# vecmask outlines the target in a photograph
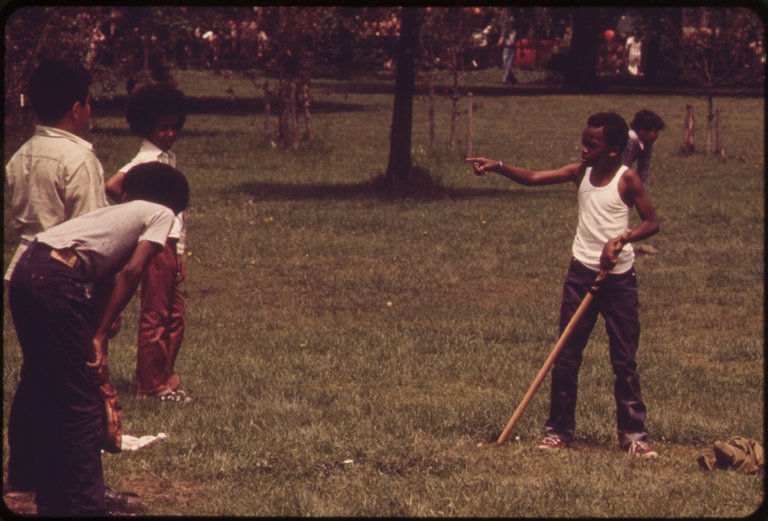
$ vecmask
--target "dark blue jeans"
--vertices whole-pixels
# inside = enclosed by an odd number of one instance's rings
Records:
[[[9,443],[9,482],[30,484],[35,494],[39,514],[47,516],[104,516],[106,511],[104,501],[105,488],[101,460],[101,442],[104,430],[104,406],[94,374],[85,366],[86,362],[93,359],[94,307],[78,264],[73,268],[52,258],[48,247],[34,242],[22,256],[13,273],[9,288],[9,300],[12,317],[23,355],[23,363],[19,381],[10,411],[8,431]]]
[[[551,377],[551,401],[549,417],[545,424],[545,435],[558,437],[569,443],[573,439],[575,428],[575,413],[578,383],[578,374],[582,361],[583,352],[599,315],[603,316],[608,337],[610,359],[615,377],[614,392],[617,416],[617,433],[619,445],[624,448],[633,440],[645,440],[647,436],[644,425],[647,413],[640,391],[640,382],[636,361],[640,332],[638,309],[639,305],[636,275],[633,267],[629,272],[618,275],[608,275],[601,285],[589,309],[573,332],[554,364]],[[572,259],[564,285],[560,316],[560,333],[564,330],[598,274]]]

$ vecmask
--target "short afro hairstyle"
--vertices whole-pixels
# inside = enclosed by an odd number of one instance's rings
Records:
[[[123,190],[127,200],[143,200],[163,205],[169,208],[176,214],[185,210],[189,202],[189,186],[185,176],[178,170],[166,164],[158,162],[149,162],[136,165],[126,173],[123,183]]]
[[[606,144],[610,147],[618,147],[620,151],[624,150],[628,142],[628,136],[629,128],[623,117],[616,113],[612,112],[602,112],[591,115],[586,122],[588,126],[594,128],[603,128]]]
[[[665,127],[665,123],[661,117],[655,113],[649,110],[643,109],[636,113],[630,125],[631,128],[636,131],[641,130],[655,130],[662,131]]]
[[[186,99],[183,92],[170,83],[164,82],[155,82],[143,86],[137,89],[129,96],[126,109],[126,118],[132,132],[145,138],[149,135],[160,118],[168,116],[177,116],[176,130],[181,130],[186,120]]]
[[[61,120],[77,101],[84,105],[88,98],[90,87],[92,83],[92,76],[81,64],[57,60],[45,60],[40,63],[38,67],[32,74],[26,90],[32,107],[40,122],[45,125],[52,125]]]

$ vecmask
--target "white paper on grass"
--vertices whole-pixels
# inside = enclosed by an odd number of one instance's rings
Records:
[[[159,433],[156,435],[147,435],[140,437],[133,436],[124,434],[122,437],[122,443],[121,447],[123,451],[135,451],[155,444],[167,438],[166,433]]]

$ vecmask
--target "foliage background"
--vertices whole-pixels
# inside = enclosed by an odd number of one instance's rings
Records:
[[[764,502],[764,477],[699,470],[695,457],[711,451],[713,441],[736,435],[764,439],[764,100],[760,97],[718,97],[728,120],[725,158],[678,152],[686,103],[704,115],[708,100],[693,94],[565,95],[548,86],[544,95],[499,87],[500,68],[465,73],[462,83],[475,94],[474,152],[539,170],[577,159],[581,126],[591,112],[614,109],[629,119],[640,107],[657,111],[669,124],[657,145],[649,191],[661,220],[662,232],[650,241],[659,253],[638,258],[643,330],[639,360],[652,440],[661,457],[653,461],[630,460],[615,448],[612,376],[599,323],[589,345],[581,374],[577,439],[570,450],[555,455],[534,450],[548,407],[548,381],[538,392],[506,446],[493,443],[556,341],[557,310],[577,214],[572,187],[523,188],[496,177],[474,178],[464,162],[464,145],[451,147],[447,134],[453,112],[450,74],[435,70],[437,140],[429,147],[427,96],[415,97],[413,161],[437,180],[430,191],[407,196],[381,193],[375,181],[385,168],[392,103],[392,78],[373,73],[347,79],[318,75],[312,80],[314,139],[293,150],[276,147],[264,136],[260,84],[270,76],[258,69],[249,74],[174,69],[173,76],[190,98],[192,111],[175,151],[192,186],[187,291],[189,329],[176,367],[193,401],[183,406],[132,398],[137,301],[125,311],[123,331],[111,344],[112,375],[124,403],[126,432],[136,435],[166,432],[169,440],[140,452],[103,456],[108,485],[139,493],[150,515],[282,516],[741,517],[753,513]],[[139,141],[128,133],[117,93],[125,78],[112,70],[98,87],[90,139],[109,175],[134,155]],[[21,356],[4,299],[3,412],[5,421],[18,377]],[[31,129],[16,123],[14,83],[6,83],[6,159]],[[4,260],[9,261],[15,242],[5,203]],[[544,75],[542,71],[521,71],[520,82],[529,88]],[[77,11],[61,14],[77,28]],[[6,55],[30,53],[22,43]]]
[[[440,180],[440,189],[429,196],[403,198],[378,194],[371,180],[384,168],[391,96],[386,81],[370,79],[367,92],[358,83],[324,80],[315,87],[333,110],[317,112],[318,139],[293,152],[263,144],[259,113],[195,111],[174,150],[192,185],[187,294],[189,327],[177,368],[193,402],[182,406],[131,397],[137,302],[126,311],[123,331],[111,344],[112,373],[125,407],[126,432],[136,435],[166,432],[169,440],[143,451],[104,457],[107,482],[117,489],[138,492],[152,515],[634,517],[739,517],[755,511],[764,499],[764,476],[701,472],[694,458],[711,450],[712,442],[737,434],[762,440],[764,415],[763,333],[764,220],[763,99],[722,98],[730,127],[727,159],[679,155],[679,129],[687,102],[704,111],[705,99],[682,96],[477,96],[475,152],[539,169],[577,158],[580,129],[588,113],[615,109],[627,117],[643,106],[657,111],[670,124],[658,143],[650,189],[663,229],[651,242],[660,253],[638,258],[643,331],[639,360],[653,443],[662,456],[654,461],[631,461],[615,447],[612,377],[599,324],[588,348],[581,375],[577,440],[568,452],[547,455],[534,449],[548,405],[548,381],[538,392],[506,446],[495,447],[495,440],[555,342],[558,302],[576,216],[574,190],[565,186],[527,189],[495,177],[475,178],[446,138],[451,99],[438,96],[438,141],[428,148],[426,97],[415,99],[414,160]],[[90,136],[109,173],[133,154],[139,142],[127,133],[121,113],[96,111]],[[191,94],[230,87],[247,98],[250,82],[188,71],[176,73],[181,87]],[[4,414],[18,378],[19,352],[8,313],[4,315]],[[13,250],[6,216],[5,261]],[[469,78],[479,91],[492,80]]]

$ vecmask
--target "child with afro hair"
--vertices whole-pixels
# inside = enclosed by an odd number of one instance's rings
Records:
[[[184,259],[186,230],[185,214],[179,213],[176,217],[163,252],[154,257],[145,274],[141,286],[141,310],[139,323],[135,385],[135,395],[178,401],[185,399],[184,392],[179,390],[179,379],[174,370],[174,365],[182,343],[184,331],[185,305],[180,286],[186,275]],[[160,162],[176,168],[176,156],[171,150],[186,120],[186,102],[184,94],[172,84],[165,82],[156,82],[139,87],[129,97],[126,110],[126,118],[132,132],[143,138],[137,156],[107,181],[106,192],[113,200],[120,200],[124,189],[125,173],[137,165],[148,162]]]

